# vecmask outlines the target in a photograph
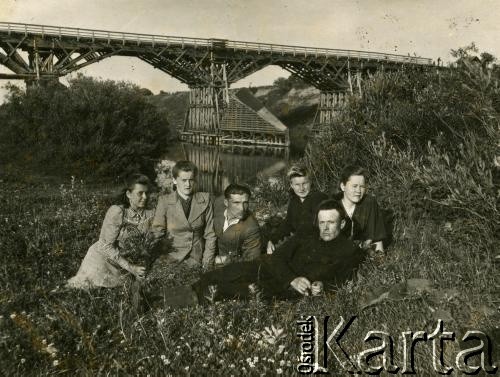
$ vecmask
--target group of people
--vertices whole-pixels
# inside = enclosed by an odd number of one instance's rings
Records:
[[[350,279],[364,258],[368,249],[383,251],[388,235],[382,213],[375,198],[366,194],[366,172],[358,166],[347,166],[341,174],[340,192],[332,197],[312,189],[309,173],[303,167],[291,166],[287,175],[290,185],[290,197],[286,217],[264,245],[259,224],[249,209],[251,191],[247,186],[235,183],[229,185],[222,196],[213,200],[209,193],[196,191],[197,168],[191,161],[178,161],[172,169],[174,192],[160,196],[154,209],[147,207],[151,181],[141,173],[130,176],[118,203],[107,210],[98,241],[90,247],[76,275],[67,281],[67,286],[75,288],[114,287],[121,285],[129,272],[138,279],[145,278],[146,268],[128,261],[125,244],[131,228],[143,233],[150,232],[160,248],[164,240],[169,240],[169,251],[161,257],[168,263],[202,267],[204,271],[197,282],[192,285],[165,289],[158,293],[169,307],[179,307],[204,303],[210,294],[212,299],[245,298],[252,292],[259,291],[264,298],[287,298],[321,294],[328,287],[337,286]]]

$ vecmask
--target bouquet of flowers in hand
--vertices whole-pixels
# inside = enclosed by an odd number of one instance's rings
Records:
[[[121,255],[129,261],[129,263],[146,267],[146,269],[149,269],[157,256],[157,241],[151,231],[141,232],[137,227],[132,224],[126,224],[125,229],[127,236],[122,243]]]

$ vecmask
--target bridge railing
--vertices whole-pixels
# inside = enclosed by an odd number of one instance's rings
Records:
[[[178,45],[182,47],[230,48],[228,49],[251,51],[259,53],[268,53],[297,56],[334,57],[358,59],[363,59],[422,65],[433,65],[432,59],[385,53],[338,49],[316,48],[301,46],[286,45],[216,39],[194,38],[121,32],[42,25],[0,22],[0,30],[9,33],[35,34],[41,36],[62,37],[74,37],[78,40],[85,39],[104,41],[119,41],[124,44],[129,43],[159,45]]]
[[[252,42],[236,41],[226,41],[226,47],[236,50],[240,50],[264,52],[270,52],[285,55],[302,56],[329,57],[333,56],[338,57],[344,57],[356,59],[383,60],[394,62],[409,63],[423,65],[433,65],[432,59],[426,58],[393,54],[387,53],[373,52],[353,50],[318,48],[288,45],[270,44],[265,44]]]
[[[96,40],[102,40],[126,42],[148,43],[157,44],[166,44],[193,45],[210,47],[211,44],[209,39],[155,35],[121,32],[64,27],[42,25],[11,23],[0,22],[0,30],[12,33],[36,34],[42,36],[68,37],[72,37]]]

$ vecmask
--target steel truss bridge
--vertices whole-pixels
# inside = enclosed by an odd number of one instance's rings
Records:
[[[198,134],[205,140],[215,140],[225,134],[220,126],[225,107],[229,102],[228,90],[233,83],[270,65],[277,65],[294,74],[321,91],[320,100],[316,120],[317,125],[330,124],[344,100],[346,92],[361,91],[362,78],[380,69],[397,70],[403,67],[426,67],[434,65],[431,59],[383,53],[349,50],[319,48],[215,39],[179,37],[27,24],[0,22],[0,63],[13,72],[8,74],[0,73],[0,79],[23,79],[29,84],[57,79],[79,69],[113,56],[136,57],[188,85],[190,89],[190,101],[184,128],[185,132]],[[250,130],[242,129],[251,139],[266,137]]]

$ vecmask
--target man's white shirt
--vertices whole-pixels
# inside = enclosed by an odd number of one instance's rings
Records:
[[[225,219],[223,227],[223,232],[225,232],[229,227],[238,223],[239,223],[240,219],[238,218],[234,218],[230,220],[228,220],[227,213],[227,208],[224,212],[224,217]]]

